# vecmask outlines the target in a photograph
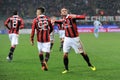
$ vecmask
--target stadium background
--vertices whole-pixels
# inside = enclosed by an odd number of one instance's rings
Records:
[[[74,80],[120,80],[120,49],[120,34],[119,30],[120,26],[120,0],[0,0],[0,34],[0,46],[0,80]],[[87,53],[90,57],[92,63],[96,66],[97,70],[93,72],[88,67],[84,60],[83,60],[81,56],[75,54],[74,50],[71,50],[70,55],[69,53],[70,63],[70,73],[66,74],[65,75],[61,73],[63,71],[64,67],[62,59],[63,55],[63,52],[59,52],[60,41],[59,38],[58,34],[55,35],[55,42],[53,47],[53,51],[51,53],[51,57],[48,63],[49,71],[45,72],[42,71],[40,65],[38,56],[37,43],[33,46],[30,45],[30,34],[20,34],[19,41],[20,44],[16,48],[13,61],[10,63],[6,61],[6,57],[9,51],[10,45],[9,39],[7,34],[5,34],[7,29],[6,29],[4,25],[4,21],[10,16],[12,16],[12,11],[17,8],[19,12],[19,15],[24,18],[25,24],[25,29],[30,29],[32,20],[36,15],[35,13],[35,9],[40,6],[44,6],[46,9],[46,15],[50,16],[57,16],[59,19],[59,12],[60,8],[65,6],[66,7],[72,12],[70,13],[81,14],[86,14],[87,16],[86,20],[84,21],[78,21],[78,27],[80,30],[87,32],[86,30],[82,30],[83,29],[89,28],[88,32],[92,27],[93,29],[93,18],[96,16],[100,16],[98,17],[104,26],[104,30],[100,30],[104,32],[106,30],[112,31],[116,31],[117,32],[101,33],[100,32],[99,38],[96,39],[92,33],[82,33],[79,36],[84,45],[84,48]]]
[[[24,19],[25,23],[25,29],[29,29],[31,28],[31,24],[32,20],[36,15],[35,11],[37,7],[42,6],[44,6],[46,9],[46,15],[48,15],[49,17],[56,16],[59,20],[60,15],[60,12],[59,12],[62,7],[67,7],[70,11],[71,13],[76,14],[83,14],[87,15],[86,19],[82,21],[76,21],[78,22],[78,26],[79,32],[93,32],[93,18],[97,16],[100,21],[102,22],[103,26],[106,29],[101,29],[100,32],[120,32],[120,7],[119,0],[86,0],[0,0],[0,33],[3,34],[8,32],[4,26],[4,21],[8,18],[6,17],[12,16],[12,11],[17,9],[19,13],[20,16]],[[57,27],[54,28],[57,29]],[[21,32],[24,33],[24,31]],[[29,30],[28,31],[29,33]]]

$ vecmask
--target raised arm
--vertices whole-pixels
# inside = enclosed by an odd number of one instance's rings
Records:
[[[55,17],[53,17],[52,16],[51,21],[52,24],[57,23],[58,24],[63,22],[63,19],[58,20],[57,21]]]
[[[69,17],[76,19],[85,19],[85,15],[80,15],[70,14]]]

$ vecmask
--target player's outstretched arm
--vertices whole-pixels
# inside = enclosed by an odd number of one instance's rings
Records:
[[[78,19],[85,19],[85,15],[80,15],[71,14],[69,15],[71,18]]]

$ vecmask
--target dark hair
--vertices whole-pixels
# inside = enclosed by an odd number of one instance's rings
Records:
[[[69,12],[67,13],[71,13],[69,9],[67,7],[63,7],[60,9],[65,9]]]
[[[14,12],[13,10],[13,15],[17,15],[18,13],[18,11],[16,9]]]
[[[44,7],[40,7],[36,9],[41,11],[41,13],[43,13],[45,12],[45,8]]]

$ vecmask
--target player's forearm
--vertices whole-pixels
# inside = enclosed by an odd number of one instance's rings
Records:
[[[32,28],[31,35],[31,40],[33,43],[34,39],[35,29],[35,19],[32,24]]]
[[[76,18],[79,19],[85,19],[85,15],[76,15]]]
[[[31,35],[30,41],[33,42],[34,42],[34,34],[32,32]]]
[[[71,14],[67,17],[71,18],[76,19],[85,19],[85,15],[81,15]]]
[[[34,39],[35,30],[32,25],[31,37],[31,40],[33,43]]]
[[[59,23],[58,24],[63,22],[63,20],[56,20],[55,23]]]
[[[31,35],[31,37],[30,41],[33,46],[34,44],[34,35]]]

